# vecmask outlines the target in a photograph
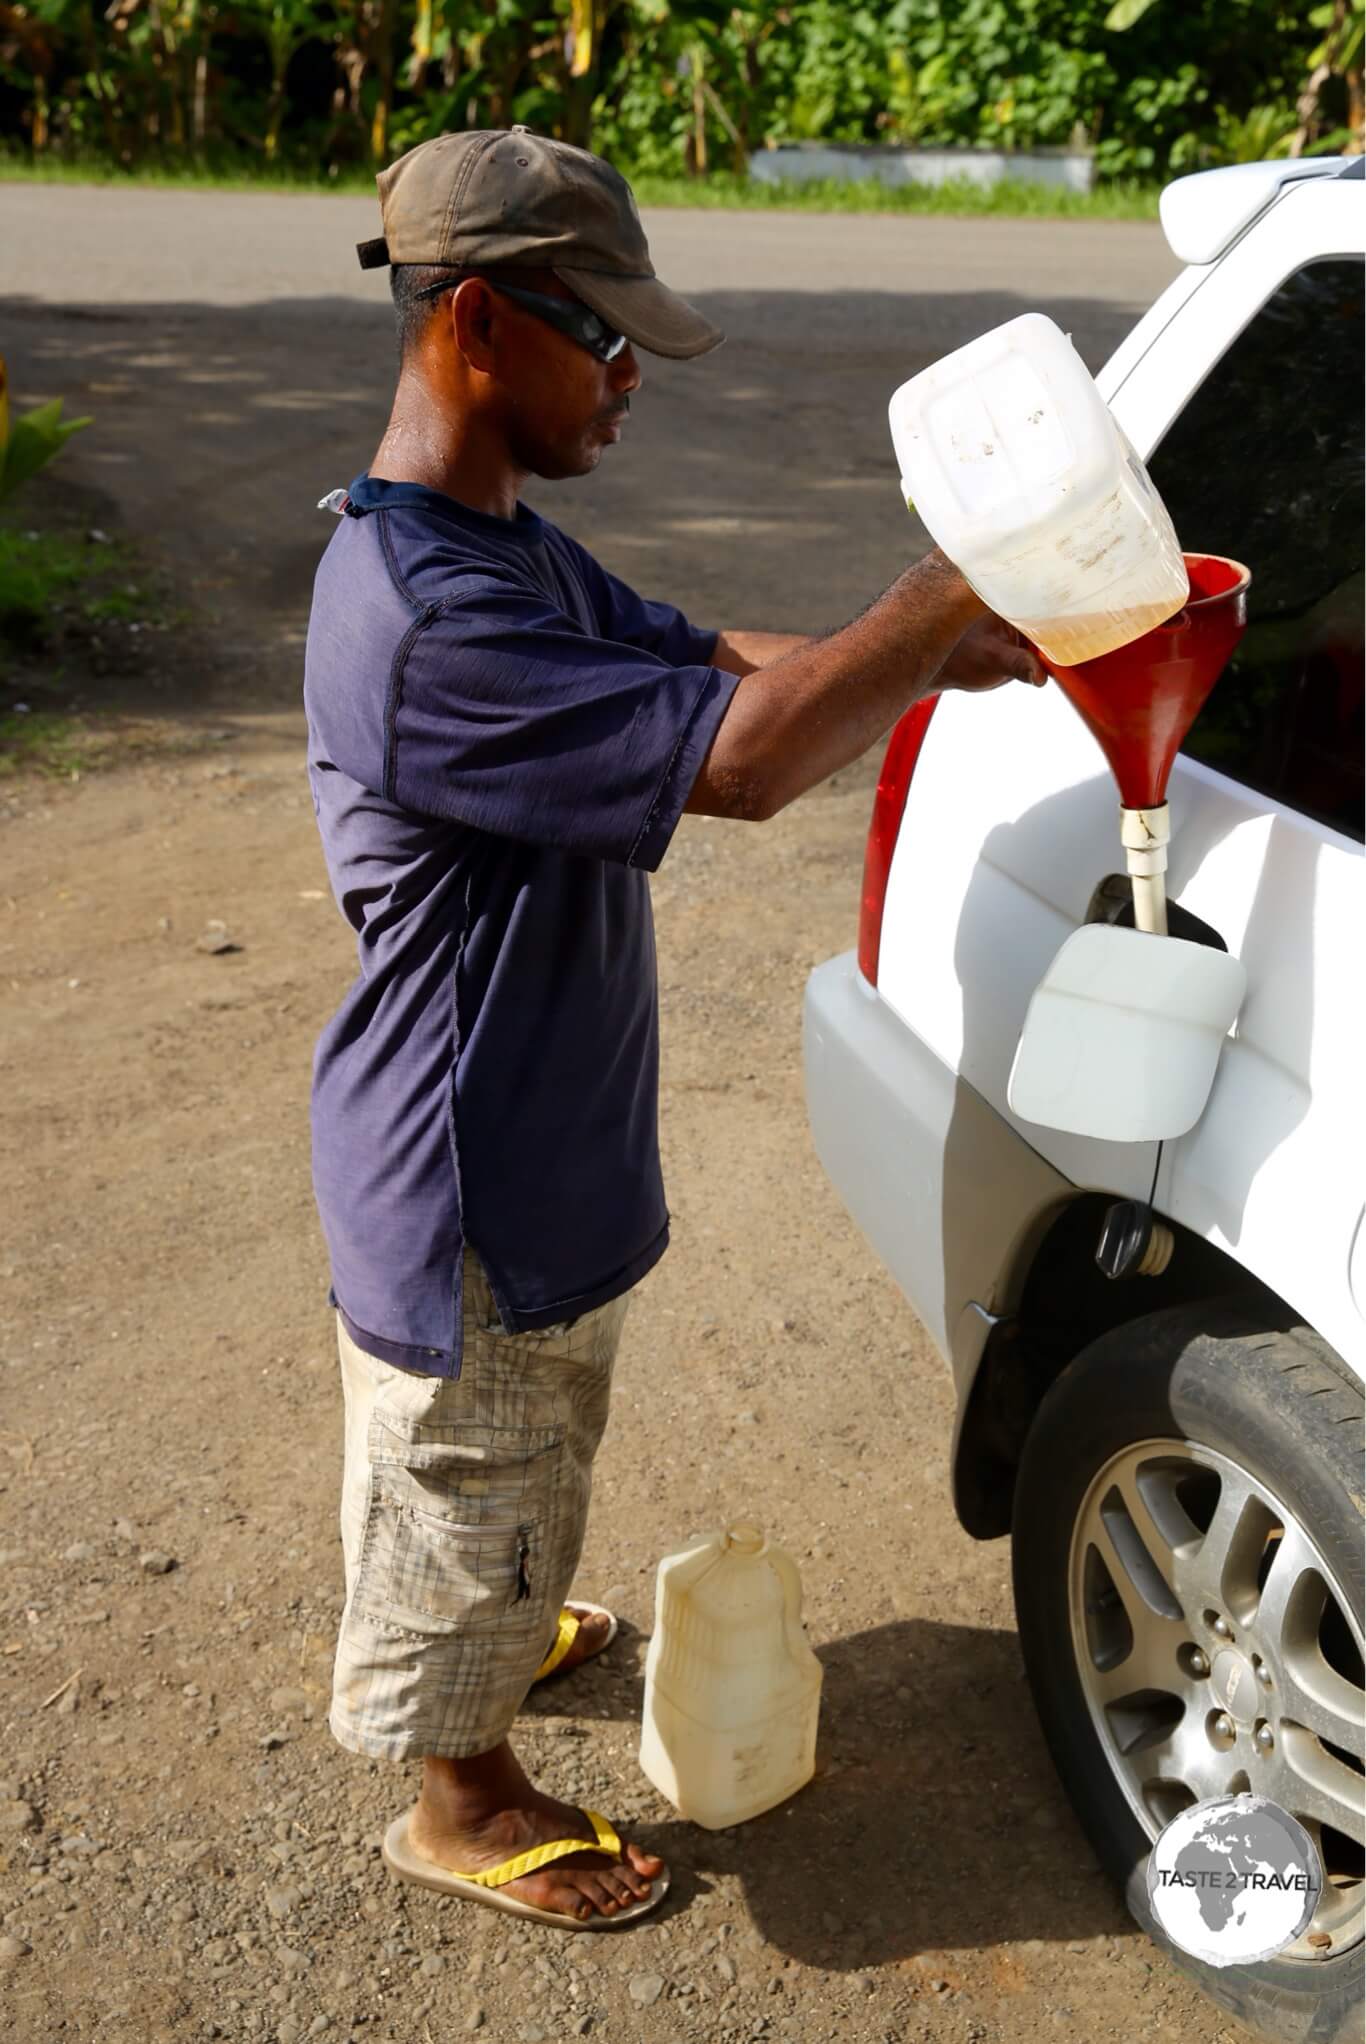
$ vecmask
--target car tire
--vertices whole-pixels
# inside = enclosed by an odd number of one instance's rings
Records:
[[[1341,2044],[1362,2037],[1362,1943],[1325,1958],[1282,1958],[1246,1967],[1211,1967],[1174,1948],[1153,1921],[1147,1895],[1148,1848],[1164,1817],[1150,1813],[1146,1830],[1093,1716],[1073,1623],[1081,1571],[1093,1563],[1080,1532],[1110,1468],[1123,1469],[1125,1452],[1148,1455],[1147,1442],[1176,1442],[1227,1459],[1274,1493],[1335,1575],[1340,1600],[1363,1626],[1362,1385],[1318,1336],[1304,1327],[1267,1331],[1238,1306],[1217,1304],[1169,1309],[1128,1324],[1090,1343],[1049,1388],[1026,1439],[1014,1497],[1012,1566],[1018,1625],[1029,1683],[1054,1764],[1102,1865],[1119,1884],[1136,1921],[1210,1999],[1271,2044]],[[1173,1625],[1184,1628],[1189,1615],[1182,1603]]]

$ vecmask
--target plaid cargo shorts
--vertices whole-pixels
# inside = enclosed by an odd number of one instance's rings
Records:
[[[347,1593],[336,1654],[330,1727],[350,1750],[381,1758],[469,1757],[502,1743],[549,1647],[581,1554],[590,1495],[592,1462],[608,1417],[612,1373],[629,1294],[557,1326],[524,1333],[505,1333],[478,1258],[467,1250],[464,1265],[464,1352],[459,1379],[428,1377],[398,1369],[362,1352],[337,1321],[345,1409],[345,1446],[341,1522]]]

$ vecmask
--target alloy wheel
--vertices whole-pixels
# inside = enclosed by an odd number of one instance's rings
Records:
[[[1323,1864],[1324,1886],[1315,1918],[1283,1957],[1311,1961],[1336,1956],[1360,1940],[1366,1925],[1366,1817],[1362,1753],[1366,1716],[1362,1628],[1312,1536],[1264,1484],[1226,1455],[1175,1437],[1134,1444],[1108,1460],[1088,1489],[1074,1526],[1069,1563],[1069,1602],[1074,1650],[1093,1725],[1136,1817],[1150,1837],[1192,1802],[1241,1790],[1266,1795],[1298,1818],[1312,1837]]]

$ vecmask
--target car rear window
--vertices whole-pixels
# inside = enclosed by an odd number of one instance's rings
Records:
[[[1186,740],[1185,753],[1359,840],[1363,835],[1363,549],[1366,504],[1363,489],[1363,261],[1345,258],[1314,262],[1285,282],[1217,363],[1171,427],[1148,465],[1186,549],[1230,555],[1252,568],[1248,633]]]

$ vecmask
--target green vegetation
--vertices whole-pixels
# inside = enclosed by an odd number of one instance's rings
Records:
[[[50,712],[26,713],[0,710],[0,780],[13,779],[27,772],[55,778],[75,778],[91,764],[91,756],[84,744],[80,725],[72,717]]]
[[[145,681],[153,646],[179,619],[168,612],[126,545],[72,521],[73,506],[67,505],[64,522],[26,530],[12,508],[0,525],[0,779],[33,772],[66,778],[97,766],[116,746],[125,751],[134,738],[124,720],[108,718],[109,681],[132,676]]]
[[[52,400],[15,417],[8,410],[4,365],[0,359],[0,779],[35,773],[73,778],[113,756],[149,746],[164,753],[166,738],[154,721],[127,714],[131,703],[149,704],[172,683],[159,654],[173,627],[187,624],[186,614],[168,608],[165,589],[129,545],[90,522],[101,501],[92,490],[39,474],[70,435],[91,420],[61,420],[61,400]]]
[[[632,187],[641,206],[757,210],[1106,219],[1152,219],[1157,217],[1159,186],[1139,179],[1111,179],[1085,195],[1010,178],[984,187],[959,178],[938,186],[912,185],[891,188],[872,178],[769,182],[718,170],[701,179],[644,172],[634,174]],[[244,189],[285,192],[318,190],[317,178],[243,160],[196,165],[150,164],[132,170],[98,158],[33,160],[0,155],[0,181],[145,184],[192,189]],[[328,190],[374,193],[372,172],[351,172],[330,182]]]
[[[91,423],[89,417],[63,422],[60,398],[33,408],[15,418],[11,418],[6,365],[0,356],[0,503],[4,502],[37,473],[58,453],[70,435]]]
[[[4,674],[5,648],[32,647],[40,644],[51,622],[55,606],[89,574],[93,546],[65,536],[0,528],[0,675]]]
[[[57,399],[31,409],[14,420],[7,433],[4,396],[4,364],[0,358],[0,503],[4,502],[37,473],[58,453],[70,435],[91,423],[89,416],[67,421],[62,421],[63,400]]]
[[[6,678],[12,655],[37,654],[47,643],[68,594],[80,586],[89,572],[88,542],[80,543],[64,535],[0,528],[0,681]],[[32,408],[17,417],[11,417],[5,363],[0,357],[0,504],[9,500],[50,462],[73,432],[92,422],[87,418],[63,422],[61,399]],[[77,771],[72,722],[61,715],[33,714],[28,704],[0,712],[0,774],[13,774],[24,764],[55,772]]]
[[[640,203],[647,206],[690,206],[842,212],[1145,219],[1157,217],[1158,186],[1132,179],[1114,179],[1085,195],[1009,178],[987,187],[956,178],[941,185],[888,186],[870,178],[772,183],[715,171],[703,181],[648,173],[637,173],[632,186]]]
[[[795,0],[739,5],[723,0],[206,0],[0,0],[0,133],[18,137],[30,166],[107,164],[143,175],[190,172],[219,181],[253,167],[279,180],[346,184],[445,129],[524,123],[600,149],[635,175],[693,183],[726,204],[758,197],[741,183],[751,149],[791,140],[1091,148],[1101,181],[1157,180],[1215,163],[1362,145],[1362,0],[1064,0]],[[923,210],[923,197],[892,193],[888,205]],[[1038,197],[1032,210],[1067,210]]]
[[[7,679],[7,665],[15,656],[43,652],[68,625],[132,624],[141,629],[164,622],[156,596],[140,582],[127,579],[132,565],[126,547],[105,537],[58,530],[23,530],[8,524],[0,526],[0,680]]]
[[[10,685],[16,657],[39,654],[67,597],[80,587],[90,571],[93,546],[65,536],[0,528],[0,684]],[[68,776],[84,764],[77,724],[70,716],[20,702],[0,709],[0,778],[15,776],[25,769]]]

